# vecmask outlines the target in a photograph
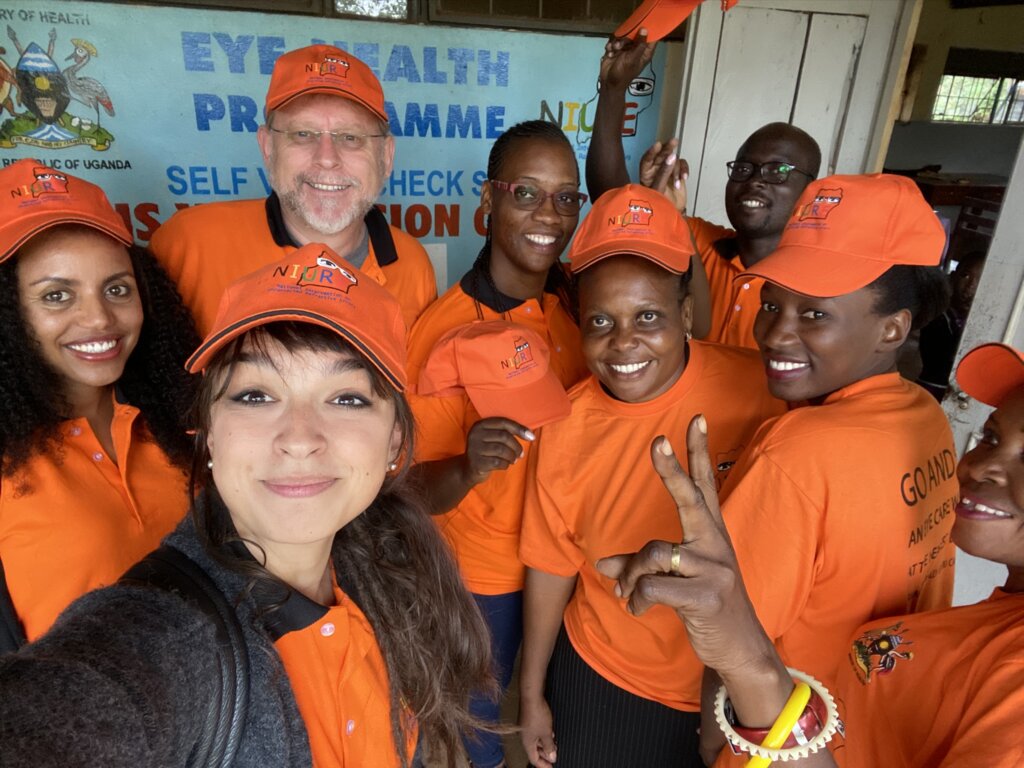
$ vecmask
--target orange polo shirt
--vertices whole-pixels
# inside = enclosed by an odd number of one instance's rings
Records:
[[[723,491],[723,516],[732,538],[747,590],[760,620],[788,664],[829,681],[845,653],[848,639],[859,624],[877,617],[949,607],[952,595],[955,549],[949,538],[959,491],[954,444],[948,422],[935,400],[923,389],[893,373],[866,378],[830,395],[822,405],[799,407],[764,425]]]
[[[527,465],[525,456],[507,470],[492,472],[485,481],[473,487],[455,509],[434,518],[452,548],[467,586],[473,594],[505,594],[523,589],[524,569],[518,557],[520,527]],[[484,279],[472,270],[425,312],[410,334],[408,370],[411,384],[418,381],[419,372],[438,339],[449,330],[479,318],[473,296],[477,295],[483,320],[505,319],[529,328],[545,339],[551,354],[551,368],[567,388],[582,378],[587,372],[581,349],[579,330],[553,293],[544,293],[542,302],[495,296]],[[452,397],[410,397],[417,425],[415,461],[439,460],[464,453],[469,429],[481,418],[465,394]],[[494,311],[493,306],[514,306],[503,314]],[[529,444],[520,441],[526,452]]]
[[[837,739],[832,749],[839,765],[848,768],[952,768],[956,767],[1017,768],[1024,764],[1024,738],[1021,731],[1021,713],[1024,709],[1024,595],[996,590],[987,601],[948,610],[886,619],[861,628],[847,647],[848,652],[841,666],[836,692],[846,727],[845,739]]]
[[[183,470],[173,466],[142,424],[136,407],[115,402],[112,432],[118,464],[109,459],[85,418],[70,420],[62,425],[63,442],[55,454],[36,455],[12,477],[5,477],[0,484],[0,552],[13,605],[30,642],[44,633],[68,604],[88,591],[115,582],[129,567],[159,545],[160,540],[176,526],[188,509],[187,480]]]
[[[336,606],[324,607],[294,593],[283,609],[287,613],[271,620],[283,634],[275,639],[275,646],[282,660],[307,732],[315,768],[398,767],[401,762],[395,750],[391,730],[389,687],[386,667],[372,628],[361,609],[335,585]],[[407,757],[411,761],[416,741],[416,731],[412,727]]]
[[[828,746],[840,768],[1018,768],[1024,764],[1024,742],[1019,725],[1024,704],[1024,594],[1009,594],[997,588],[989,599],[973,605],[875,620],[859,628],[845,644],[834,685],[829,684],[846,731],[834,737]],[[746,765],[746,756],[734,757],[726,747],[715,764],[719,768]]]
[[[735,249],[735,233],[730,229],[713,224],[699,218],[692,217],[687,219],[694,237],[695,243],[708,279],[711,304],[711,329],[706,340],[736,346],[757,349],[753,336],[753,325],[761,305],[760,290],[764,281],[759,278],[739,284],[734,283],[736,277],[745,269]]]
[[[266,199],[208,203],[180,210],[154,232],[149,247],[176,284],[186,306],[191,310],[200,335],[209,334],[223,292],[228,285],[264,265],[275,262],[297,247],[285,228],[276,194]],[[433,268],[425,251],[416,239],[397,229],[388,227],[378,209],[372,209],[366,219],[389,231],[394,243],[395,253],[376,253],[371,237],[368,254],[360,269],[384,287],[399,301],[408,328],[437,296]]]
[[[614,592],[615,583],[596,572],[595,561],[610,555],[638,550],[650,540],[681,541],[682,533],[676,507],[650,462],[650,444],[657,435],[668,435],[685,465],[685,433],[692,416],[703,412],[708,422],[709,448],[719,485],[763,421],[784,411],[784,404],[769,395],[760,356],[749,350],[691,341],[690,358],[684,372],[670,390],[648,403],[626,403],[613,399],[592,375],[571,390],[572,412],[568,419],[545,426],[529,457],[532,482],[528,482],[520,548],[521,559],[530,568],[564,577],[578,577],[577,587],[564,612],[564,624],[574,648],[592,669],[620,688],[678,710],[699,711],[702,667],[689,645],[683,625],[671,609],[658,605],[640,617],[630,615]]]

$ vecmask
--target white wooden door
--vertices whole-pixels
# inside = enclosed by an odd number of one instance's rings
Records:
[[[724,14],[715,3],[703,2],[691,25],[679,130],[682,155],[689,160],[691,212],[714,221],[727,224],[724,208],[725,166],[750,132],[771,121],[791,122],[813,135],[822,148],[822,173],[857,173],[868,169],[872,138],[876,131],[880,107],[887,110],[886,83],[895,79],[892,56],[908,6],[905,0],[745,0]]]

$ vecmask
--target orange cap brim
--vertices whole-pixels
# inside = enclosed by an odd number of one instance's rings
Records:
[[[1024,385],[1024,355],[1008,345],[997,343],[988,343],[975,348],[965,355],[957,367],[956,378],[961,389],[974,399],[997,408],[1010,393]]]
[[[648,43],[662,39],[673,31],[689,17],[702,0],[647,0],[634,11],[614,32],[614,36],[636,39],[641,29],[646,29]]]
[[[673,273],[682,275],[688,270],[692,256],[688,253],[681,253],[685,249],[680,248],[678,252],[668,252],[665,248],[658,247],[649,240],[618,239],[604,242],[597,247],[574,254],[570,266],[571,273],[576,274],[610,257],[623,256],[634,256],[648,260]]]
[[[108,235],[126,246],[133,246],[133,240],[122,222],[97,216],[84,215],[80,212],[55,213],[51,210],[42,210],[35,214],[24,215],[18,223],[19,234],[12,240],[7,242],[0,256],[0,262],[4,261],[30,240],[47,229],[60,225],[75,224],[86,226]]]
[[[400,361],[387,359],[359,336],[346,327],[321,314],[298,308],[279,308],[249,316],[220,330],[206,338],[200,346],[186,362],[185,367],[188,372],[197,373],[205,370],[215,355],[231,341],[252,329],[272,322],[293,321],[318,325],[335,332],[369,360],[380,373],[401,393],[405,388],[404,382],[398,372],[403,369]]]
[[[765,258],[736,277],[740,282],[757,276],[793,292],[821,298],[840,296],[853,292],[870,284],[892,267],[892,263],[860,258],[847,254],[801,245],[781,246]]]
[[[482,418],[499,417],[508,418],[521,424],[532,430],[567,417],[571,410],[571,403],[563,387],[553,372],[549,370],[547,374],[531,384],[522,387],[499,389],[492,388],[480,389],[468,385],[465,390],[474,407]]]
[[[368,110],[376,117],[384,122],[388,122],[388,116],[378,108],[374,106],[351,91],[341,88],[318,85],[307,88],[303,88],[279,97],[265,103],[264,114],[265,119],[271,112],[280,108],[302,96],[312,94],[324,94],[346,99],[362,106]]]

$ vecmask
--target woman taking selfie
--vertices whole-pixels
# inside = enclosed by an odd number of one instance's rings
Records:
[[[429,518],[411,500],[403,482],[411,452],[412,422],[405,396],[405,338],[400,306],[384,289],[321,245],[308,245],[232,285],[223,298],[213,330],[188,362],[189,370],[204,373],[198,399],[191,516],[166,541],[206,574],[238,617],[249,662],[249,706],[233,764],[243,766],[409,766],[417,737],[455,763],[461,732],[474,723],[466,708],[470,690],[488,687],[489,661],[485,628]],[[176,594],[134,585],[120,585],[92,593],[71,607],[46,637],[0,663],[0,737],[5,757],[62,765],[181,765],[196,748],[206,712],[217,693],[217,650],[208,616]]]
[[[21,160],[0,171],[0,336],[0,395],[5,407],[0,423],[0,560],[9,598],[0,589],[0,649],[43,634],[66,605],[92,588],[112,583],[136,560],[155,547],[187,512],[186,470],[192,454],[185,416],[195,393],[195,379],[184,371],[183,362],[199,340],[170,280],[146,251],[133,245],[131,235],[99,187],[31,160]]]
[[[1008,566],[1007,581],[986,600],[973,605],[875,620],[855,631],[845,644],[831,697],[816,680],[803,692],[763,631],[746,593],[718,505],[706,448],[709,431],[698,416],[687,433],[690,477],[682,471],[667,440],[658,437],[651,450],[654,465],[677,504],[688,541],[677,544],[655,540],[634,557],[610,557],[597,567],[616,581],[631,614],[642,615],[654,602],[672,607],[681,618],[697,654],[725,682],[714,710],[730,741],[765,758],[758,765],[786,758],[808,768],[857,768],[1016,767],[1024,760],[1019,724],[1024,697],[1024,515],[1024,355],[1005,345],[986,343],[964,356],[956,379],[965,393],[995,408],[984,425],[978,445],[963,457],[957,471],[961,491],[951,535],[956,544],[971,554]],[[837,733],[834,717],[823,717],[833,696],[846,729]],[[759,748],[772,724],[778,725],[778,747]],[[739,765],[725,749],[718,762]],[[796,742],[794,723],[799,722],[803,747]]]

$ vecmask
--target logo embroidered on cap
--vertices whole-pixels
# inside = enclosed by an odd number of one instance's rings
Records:
[[[326,256],[327,251],[323,251],[316,259],[316,264],[312,265],[292,264],[288,266],[276,266],[272,275],[295,280],[295,284],[301,287],[311,286],[340,292],[348,294],[351,287],[358,284],[358,280],[353,273],[342,267]]]
[[[530,347],[530,343],[523,336],[515,336],[513,339],[514,355],[508,358],[500,360],[500,366],[502,370],[512,369],[510,370],[520,371],[528,367],[531,368],[536,366],[533,353]]]
[[[630,199],[627,212],[620,217],[618,223],[625,227],[633,225],[644,226],[649,226],[654,215],[652,204],[646,200]]]
[[[349,72],[350,64],[348,61],[331,55],[325,55],[319,66],[319,75],[323,76],[330,75],[342,78],[347,78]],[[307,66],[307,70],[311,69]]]
[[[843,196],[843,192],[842,188],[822,188],[817,192],[813,201],[804,205],[801,209],[799,215],[799,220],[812,219],[826,219],[833,209],[837,207],[842,201]]]

